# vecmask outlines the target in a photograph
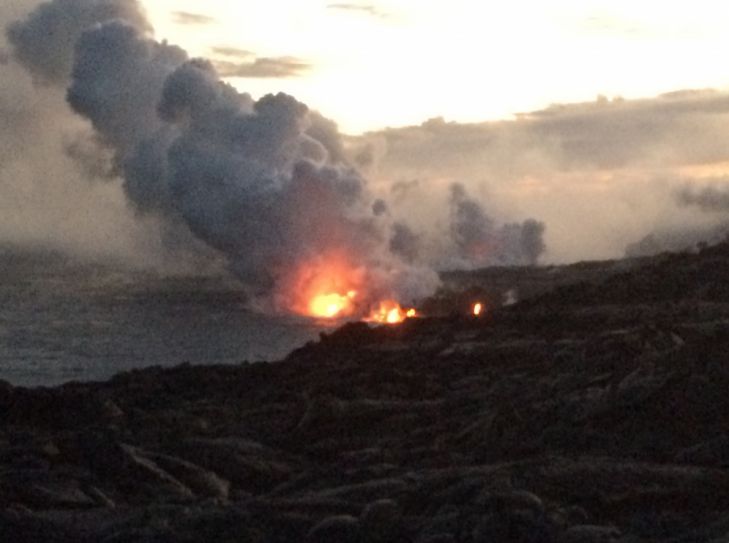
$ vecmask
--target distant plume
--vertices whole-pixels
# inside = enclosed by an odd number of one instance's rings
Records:
[[[546,248],[542,238],[546,227],[543,223],[529,219],[520,224],[515,223],[498,226],[478,202],[470,197],[463,185],[456,183],[451,186],[450,204],[451,208],[450,231],[453,242],[457,250],[457,257],[463,262],[470,266],[504,265],[511,264],[534,265]]]
[[[400,256],[409,262],[416,262],[421,258],[422,244],[422,238],[418,235],[409,227],[405,224],[396,222],[393,226],[393,233],[390,242],[390,250],[394,253]]]
[[[704,219],[704,224],[683,223],[655,228],[652,232],[627,246],[624,254],[629,257],[647,256],[669,251],[678,251],[695,250],[703,244],[713,244],[725,241],[729,235],[729,224],[723,215],[729,211],[729,191],[726,187],[727,179],[723,177],[710,177],[701,181],[711,181],[711,185],[696,186],[697,181],[681,181],[681,185],[673,193],[676,202],[681,210],[698,212],[699,216]]]
[[[693,207],[705,212],[724,212],[729,211],[729,189],[725,188],[720,188],[712,186],[700,188],[685,187],[676,192],[676,198],[680,206]],[[726,184],[726,179],[721,180]]]
[[[622,256],[627,240],[641,239],[647,232],[684,226],[699,227],[720,219],[719,214],[702,212],[696,205],[677,205],[676,188],[689,184],[694,187],[727,185],[722,179],[729,163],[729,91],[689,90],[644,99],[600,99],[583,103],[559,104],[510,119],[465,124],[436,118],[416,126],[385,129],[348,140],[354,157],[360,157],[372,181],[388,186],[417,179],[420,188],[409,187],[405,197],[393,195],[392,207],[398,220],[406,216],[409,225],[419,232],[429,225],[416,223],[418,213],[427,208],[427,216],[441,221],[443,231],[448,229],[442,203],[451,182],[459,181],[475,196],[486,187],[490,196],[484,204],[489,216],[499,222],[512,222],[515,212],[544,221],[549,226],[544,237],[548,246],[542,258],[550,262],[569,262],[581,259],[612,258]],[[417,206],[407,204],[417,193]]]
[[[638,257],[649,256],[667,252],[695,251],[704,244],[711,245],[729,240],[729,223],[723,222],[718,224],[701,228],[697,227],[665,229],[651,233],[637,241],[627,245],[625,252],[625,257]]]

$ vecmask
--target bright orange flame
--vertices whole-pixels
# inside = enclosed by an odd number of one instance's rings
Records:
[[[279,307],[297,314],[322,319],[339,319],[365,315],[364,321],[391,324],[399,323],[410,317],[418,316],[415,309],[405,309],[395,301],[386,299],[373,304],[374,293],[377,289],[365,267],[352,265],[347,253],[334,251],[297,264],[292,271],[288,269],[278,297]]]
[[[406,310],[401,307],[399,303],[393,300],[386,300],[379,302],[378,307],[372,311],[368,317],[364,319],[364,321],[391,324],[397,324],[402,322],[407,318],[412,318],[417,316],[417,311],[411,308]]]
[[[316,295],[310,302],[309,307],[311,316],[321,318],[335,318],[341,314],[350,314],[354,308],[354,299],[356,296],[356,291],[350,291],[344,296],[337,293],[333,293]]]
[[[289,272],[278,297],[280,306],[286,310],[301,315],[323,319],[337,319],[354,315],[358,311],[357,302],[365,291],[366,275],[364,268],[352,266],[348,258],[343,253],[329,253],[298,264],[293,271]]]
[[[473,309],[473,315],[478,317],[482,314],[483,310],[483,304],[479,302],[479,303],[474,304]]]

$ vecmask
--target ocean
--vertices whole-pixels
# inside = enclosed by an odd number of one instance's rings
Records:
[[[71,381],[104,380],[122,371],[154,365],[171,366],[187,362],[197,364],[230,363],[279,360],[292,350],[319,336],[322,326],[304,319],[263,315],[249,310],[240,287],[232,278],[221,276],[166,276],[153,273],[123,270],[109,265],[82,263],[50,251],[24,251],[0,248],[0,379],[22,386],[49,386]]]

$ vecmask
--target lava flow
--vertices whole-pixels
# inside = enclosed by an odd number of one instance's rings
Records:
[[[417,311],[414,309],[404,309],[400,304],[393,300],[386,300],[378,303],[376,308],[364,319],[367,322],[373,322],[391,324],[397,324],[402,322],[407,318],[412,318],[417,316]]]
[[[482,313],[484,308],[482,303],[479,302],[474,304],[472,312],[475,317],[479,317]]]
[[[318,257],[298,265],[293,273],[289,275],[279,298],[282,309],[304,316],[333,321],[352,317],[375,323],[396,324],[402,322],[407,318],[417,316],[417,312],[413,309],[404,308],[397,302],[386,296],[381,297],[376,293],[382,290],[368,273],[366,268],[352,265],[346,255],[335,253]]]
[[[310,315],[318,318],[336,318],[342,314],[347,314],[351,313],[356,295],[356,291],[350,290],[344,296],[337,293],[321,294],[314,296],[309,303]]]

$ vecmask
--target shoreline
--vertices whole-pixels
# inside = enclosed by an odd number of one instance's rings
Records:
[[[9,541],[108,542],[156,541],[353,542],[428,542],[533,541],[558,542],[711,541],[725,536],[729,525],[729,433],[729,370],[724,356],[729,350],[729,253],[725,246],[695,254],[665,257],[597,282],[576,283],[488,313],[484,318],[453,317],[412,319],[394,328],[347,324],[276,363],[148,368],[119,374],[107,381],[28,390],[0,382],[0,504],[0,535]]]

